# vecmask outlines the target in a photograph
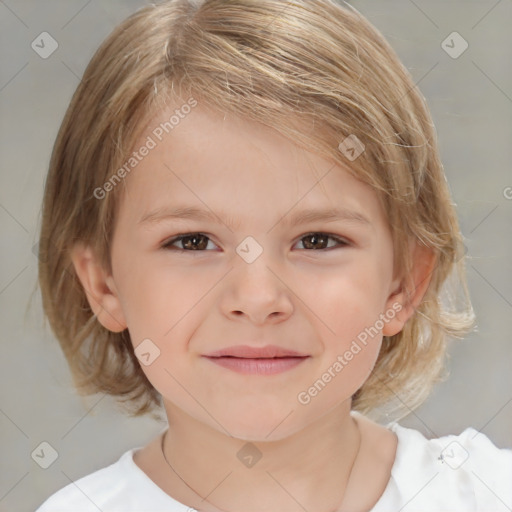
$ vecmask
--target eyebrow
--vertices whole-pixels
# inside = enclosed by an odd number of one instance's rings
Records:
[[[336,208],[322,209],[305,209],[291,215],[284,215],[273,224],[275,225],[281,222],[287,227],[293,227],[307,222],[322,221],[328,222],[341,220],[359,223],[359,224],[371,226],[369,219],[361,213],[341,207]],[[210,210],[194,207],[178,207],[176,208],[159,208],[143,215],[137,223],[139,225],[148,223],[153,224],[166,220],[187,219],[209,221],[233,227],[233,222],[229,221],[235,217],[226,215],[225,212],[218,212],[227,221],[225,222]]]

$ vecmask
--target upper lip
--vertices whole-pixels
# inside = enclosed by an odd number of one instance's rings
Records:
[[[290,350],[274,345],[267,345],[263,347],[253,347],[246,345],[237,345],[209,353],[204,355],[207,357],[218,357],[229,356],[241,358],[264,358],[287,357],[307,357],[307,354],[302,354],[296,351]]]

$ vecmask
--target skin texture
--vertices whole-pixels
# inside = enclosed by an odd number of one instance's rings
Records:
[[[414,289],[407,294],[400,276],[394,273],[392,241],[385,214],[374,191],[337,165],[300,148],[270,128],[233,116],[216,113],[200,104],[163,138],[125,179],[126,187],[116,220],[112,249],[112,276],[102,270],[89,247],[77,244],[72,253],[73,263],[95,314],[105,328],[118,332],[128,328],[134,348],[146,339],[161,352],[149,366],[141,365],[151,383],[162,395],[170,427],[164,448],[168,459],[186,482],[210,503],[203,502],[178,479],[163,459],[158,438],[136,454],[134,460],[162,489],[176,499],[199,510],[290,511],[330,511],[339,506],[353,461],[358,455],[341,510],[367,510],[379,499],[389,479],[396,448],[396,436],[374,422],[350,414],[351,396],[367,380],[378,355],[383,335],[398,334],[425,292],[434,260],[431,253],[415,245]],[[271,343],[310,356],[295,368],[275,375],[243,375],[216,365],[201,355],[239,344],[261,347]],[[401,309],[306,405],[297,401],[298,394],[308,390],[364,330],[399,303]],[[291,226],[286,219],[307,208],[323,209],[340,206],[366,216],[368,223],[354,220],[314,221]],[[187,219],[138,222],[154,209],[176,207],[199,207],[214,213],[221,221]],[[261,452],[262,458],[250,469],[241,463],[236,453],[249,442]],[[263,252],[250,264],[235,251],[250,236]],[[199,233],[208,237],[174,242],[174,250],[161,245],[184,233]],[[140,144],[178,105],[173,105],[149,124]],[[347,241],[339,246],[333,238],[315,242],[310,233],[324,233]]]

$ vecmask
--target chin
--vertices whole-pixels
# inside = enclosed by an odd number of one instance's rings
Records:
[[[241,408],[237,411],[231,411],[225,414],[225,420],[221,422],[232,435],[237,438],[249,442],[267,442],[278,441],[292,435],[305,426],[306,421],[298,422],[297,411],[292,408],[281,407],[275,410],[269,408],[259,407],[254,407],[250,408]]]

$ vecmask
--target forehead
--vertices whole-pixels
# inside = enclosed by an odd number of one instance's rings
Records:
[[[295,214],[302,209],[324,207],[341,207],[362,213],[374,222],[382,218],[383,212],[375,192],[350,174],[344,166],[301,148],[273,128],[230,114],[216,112],[203,105],[198,105],[184,113],[175,102],[152,119],[133,148],[139,153],[140,160],[126,178],[120,214],[134,224],[151,211],[177,205],[199,207],[213,212],[221,210],[240,217],[263,218],[272,210],[272,218],[292,210]],[[151,149],[143,151],[144,146]]]

